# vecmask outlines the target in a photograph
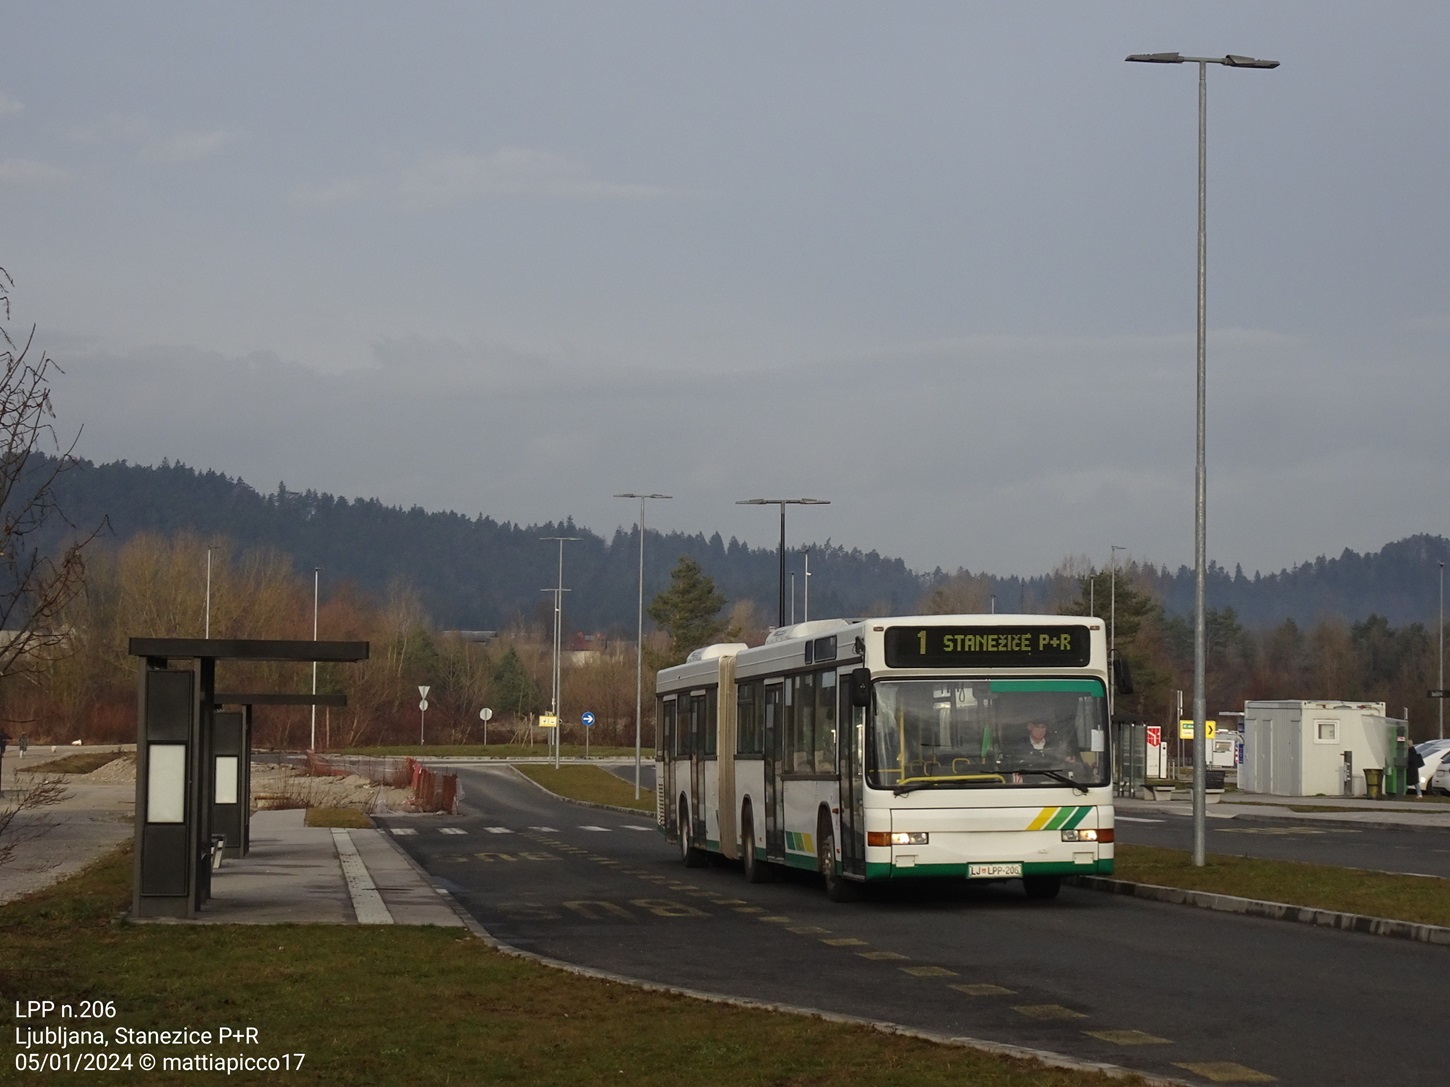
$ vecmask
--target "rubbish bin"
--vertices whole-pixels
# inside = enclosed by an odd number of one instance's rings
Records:
[[[1383,769],[1366,767],[1364,773],[1367,798],[1381,798]]]
[[[1204,774],[1205,790],[1217,790],[1222,791],[1225,787],[1225,782],[1226,772],[1223,770],[1205,770]]]

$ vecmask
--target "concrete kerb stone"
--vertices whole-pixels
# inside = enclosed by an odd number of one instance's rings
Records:
[[[1441,927],[1302,906],[1251,899],[1229,895],[1116,880],[1105,876],[1071,876],[1069,882],[1087,889],[1247,916],[1334,928],[1340,930],[1441,945],[1450,945],[1450,928]]]
[[[473,918],[466,923],[472,933],[500,953],[577,976],[613,982],[645,991],[661,993],[726,1006],[792,1015],[848,1025],[862,1026],[883,1033],[1019,1059],[1036,1061],[1051,1067],[1102,1074],[1117,1079],[1136,1078],[1155,1087],[1193,1087],[1190,1081],[1167,1077],[1111,1064],[1084,1060],[1053,1052],[969,1037],[914,1029],[890,1021],[848,1015],[781,1003],[726,995],[664,984],[573,964],[514,947],[497,939]],[[519,776],[550,796],[576,805],[638,816],[650,814],[641,810],[580,800],[555,793],[511,766]]]

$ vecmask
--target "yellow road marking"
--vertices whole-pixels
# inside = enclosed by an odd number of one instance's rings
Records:
[[[979,984],[954,984],[949,987],[970,996],[1012,995],[1015,991],[993,984],[977,983]]]
[[[832,938],[821,942],[831,946],[839,947],[862,946],[866,946],[866,941],[856,938]]]
[[[1233,1062],[1199,1062],[1197,1063],[1175,1063],[1176,1066],[1215,1082],[1230,1083],[1256,1083],[1277,1082],[1275,1077]]]
[[[870,960],[903,960],[909,956],[889,951],[866,951],[864,952],[857,952],[858,956]]]
[[[1024,1005],[1014,1006],[1014,1010],[1026,1017],[1043,1020],[1085,1018],[1084,1014],[1057,1004],[1043,1004],[1041,1005]]]
[[[920,966],[916,967],[901,967],[904,972],[917,977],[938,977],[957,976],[955,971],[939,966]]]
[[[1142,1031],[1130,1029],[1122,1030],[1084,1031],[1088,1035],[1118,1045],[1126,1046],[1164,1044],[1171,1044],[1171,1041]]]

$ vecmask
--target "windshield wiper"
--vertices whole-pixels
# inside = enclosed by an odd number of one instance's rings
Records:
[[[1034,774],[1047,776],[1064,784],[1070,785],[1076,791],[1086,795],[1089,791],[1087,787],[1059,769],[1047,768],[1032,768],[1022,767],[1014,770],[1013,772],[1025,774]]]
[[[1006,779],[1000,772],[941,775],[913,778],[897,785],[893,792],[897,797],[923,788],[935,787],[942,784],[967,785],[999,785],[1006,784]]]

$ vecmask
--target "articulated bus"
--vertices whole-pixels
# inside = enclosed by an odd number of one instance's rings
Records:
[[[926,877],[1021,881],[1029,898],[1054,898],[1064,875],[1111,873],[1114,840],[1106,637],[1101,619],[1042,615],[940,615],[809,622],[775,630],[763,645],[724,644],[696,650],[687,662],[658,673],[657,822],[688,866],[702,865],[711,853],[741,861],[748,881],[765,881],[775,865],[820,871],[832,900],[853,899],[869,883]]]

